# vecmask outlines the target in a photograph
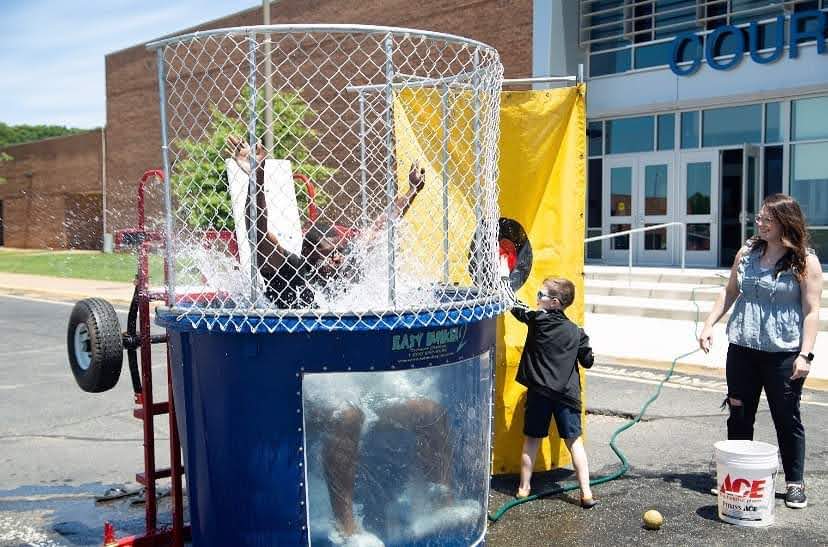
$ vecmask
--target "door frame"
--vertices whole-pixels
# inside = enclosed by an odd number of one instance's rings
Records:
[[[686,262],[687,266],[718,267],[719,221],[719,201],[721,186],[720,169],[721,157],[719,149],[707,149],[705,150],[682,150],[680,154],[678,173],[679,184],[677,193],[679,197],[678,213],[687,226],[694,224],[709,224],[710,232],[710,242],[709,249],[703,251],[686,249]],[[687,207],[687,168],[689,164],[702,163],[710,163],[710,210],[708,214],[688,214]],[[686,241],[679,243],[686,246]]]
[[[605,156],[602,165],[602,206],[602,233],[610,235],[613,224],[629,224],[631,229],[640,228],[647,224],[660,224],[673,221],[677,216],[676,198],[678,186],[676,176],[674,150]],[[632,234],[628,239],[628,245],[632,245],[632,262],[638,265],[667,266],[674,265],[679,247],[678,238],[679,230],[667,227],[667,248],[662,251],[645,251],[645,233]],[[667,165],[667,211],[665,215],[646,215],[644,202],[646,189],[645,173],[646,167],[653,165]],[[611,215],[612,201],[612,169],[625,167],[630,169],[631,185],[631,204],[627,215]],[[607,239],[602,241],[602,254],[603,262],[609,264],[627,264],[629,257],[629,249],[617,250],[612,247],[618,239]]]

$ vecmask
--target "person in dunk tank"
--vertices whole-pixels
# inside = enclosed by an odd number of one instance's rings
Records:
[[[323,374],[304,386],[306,437],[308,443],[319,442],[322,446],[319,451],[307,450],[320,455],[333,524],[327,537],[333,544],[356,546],[383,546],[384,542],[361,524],[364,516],[355,511],[355,483],[361,460],[360,447],[365,437],[374,430],[415,432],[417,438],[414,459],[423,478],[424,491],[416,492],[427,507],[419,507],[421,517],[409,523],[405,533],[413,538],[435,534],[444,528],[477,521],[482,514],[482,506],[475,500],[455,500],[452,488],[452,438],[446,408],[434,399],[439,390],[434,375],[416,374],[400,377],[384,373],[371,374]],[[265,174],[269,160],[263,147],[258,143],[256,151],[256,195],[254,207],[247,200],[243,222],[251,222],[250,211],[255,210],[255,249],[258,268],[266,287],[265,295],[278,309],[314,308],[316,288],[341,275],[348,265],[343,237],[334,226],[324,221],[317,221],[306,230],[299,244],[270,230]],[[408,173],[409,191],[395,199],[393,210],[379,215],[361,237],[368,242],[389,223],[402,218],[425,185],[425,172],[415,160]],[[235,177],[249,178],[250,146],[232,135],[227,141],[228,179]],[[317,514],[320,503],[315,503],[309,508],[312,527],[328,516]],[[297,211],[287,210],[281,202],[278,214],[298,217]],[[376,478],[382,478],[382,469],[375,471]]]

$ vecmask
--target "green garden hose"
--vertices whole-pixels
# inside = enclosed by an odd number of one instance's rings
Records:
[[[644,415],[647,409],[660,395],[663,386],[671,377],[678,361],[699,351],[698,347],[692,351],[682,354],[674,358],[670,367],[652,395],[642,406],[637,416],[614,431],[608,444],[620,461],[621,465],[617,470],[610,474],[596,478],[590,481],[590,485],[597,485],[614,480],[624,475],[629,469],[629,462],[623,453],[615,444],[616,440],[619,435],[639,422]],[[493,523],[498,521],[505,513],[516,506],[550,496],[579,489],[578,483],[570,483],[521,498],[517,498],[504,503],[492,514],[488,515],[489,520]],[[695,298],[695,290],[701,288],[709,288],[709,286],[699,286],[691,289],[691,299],[696,309],[696,315],[694,329],[697,339],[700,310]]]

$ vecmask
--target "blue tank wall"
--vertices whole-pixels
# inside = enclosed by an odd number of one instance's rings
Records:
[[[496,319],[462,322],[452,325],[386,330],[329,331],[285,333],[222,332],[193,327],[188,319],[177,313],[159,310],[156,323],[168,329],[174,398],[184,454],[194,546],[262,546],[306,544],[307,536],[302,399],[302,376],[304,372],[375,371],[408,369],[453,363],[482,354],[495,346]],[[430,319],[416,316],[411,324],[428,325]]]

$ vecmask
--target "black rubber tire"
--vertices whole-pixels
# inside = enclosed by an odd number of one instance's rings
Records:
[[[120,376],[123,362],[123,346],[121,329],[118,317],[113,307],[108,301],[98,298],[87,298],[76,303],[71,313],[67,333],[67,344],[70,367],[77,383],[81,389],[87,392],[96,393],[107,391],[116,385]],[[80,344],[89,345],[81,348]]]

